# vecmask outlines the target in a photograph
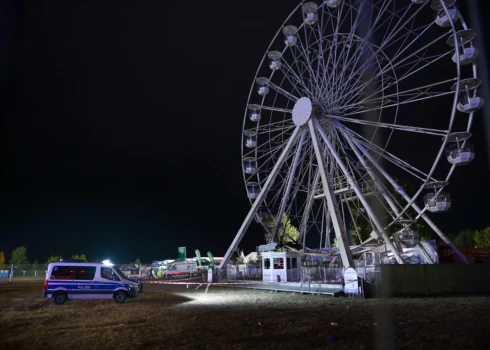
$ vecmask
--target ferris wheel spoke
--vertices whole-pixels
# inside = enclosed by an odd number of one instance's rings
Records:
[[[374,92],[369,96],[366,97],[366,99],[380,93],[393,86],[394,83],[398,84],[413,75],[444,58],[448,55],[446,54],[436,56],[430,61],[424,60],[428,63],[418,68],[415,68],[421,60],[410,62],[411,63],[406,65],[411,67],[399,78],[395,79],[393,83],[389,84],[383,84]],[[351,99],[344,101],[346,105],[350,103],[357,96],[356,93],[358,93],[364,89],[370,84],[374,83],[374,82],[382,75],[378,74],[362,85],[358,88],[350,91]],[[443,81],[441,81],[433,84],[413,89],[414,90],[431,87],[449,82],[453,82],[458,79],[456,78]],[[396,93],[391,95],[398,95]]]
[[[302,40],[298,40],[298,44],[296,50],[302,51],[298,58],[301,60],[302,57],[302,61],[304,68],[304,72],[307,72],[308,80],[308,85],[305,81],[303,85],[307,86],[309,91],[312,91],[313,84],[318,87],[318,81],[316,81],[316,75],[313,69],[310,54],[310,50],[307,37],[308,35],[306,30],[303,31],[305,37],[304,44]]]
[[[350,31],[347,35],[347,40],[342,47],[340,54],[337,57],[337,50],[334,50],[333,59],[333,67],[339,67],[341,60],[345,60],[339,75],[337,75],[337,69],[335,68],[332,70],[333,74],[331,74],[327,85],[332,86],[335,81],[342,81],[345,73],[346,68],[350,66],[360,47],[360,46],[357,47],[355,52],[351,55],[350,55],[354,37],[356,33],[357,28],[362,18],[360,18],[362,11],[365,2],[361,2],[359,10],[354,11],[357,13],[355,18],[350,27]],[[364,16],[367,16],[368,11],[364,12]],[[336,42],[338,42],[338,37],[336,37]],[[345,61],[348,57],[349,61]],[[354,10],[354,8],[351,9]]]
[[[411,15],[402,23],[402,22],[405,18],[406,17],[404,16],[408,14],[408,10],[407,13],[406,11],[403,17],[399,19],[398,23],[392,28],[389,36],[382,41],[380,45],[380,49],[384,48],[397,36],[400,31],[404,30],[411,31],[408,29],[408,25],[413,22],[415,18],[424,8],[427,4],[427,3],[418,7],[416,11]],[[406,7],[410,7],[413,5],[411,4],[410,4]],[[395,31],[395,28],[399,28],[397,29]]]
[[[269,87],[271,88],[283,96],[294,102],[296,102],[299,98],[290,93],[286,91],[280,87],[272,83],[269,83]]]
[[[266,160],[273,159],[280,154],[285,147],[287,146],[287,142],[290,137],[290,135],[284,133],[274,137],[275,140],[271,140],[266,143],[260,145],[257,149],[253,150],[246,154],[244,154],[244,158],[250,157],[255,158],[257,162],[262,162],[262,163],[257,170],[262,171],[268,171],[274,165],[269,162],[266,162]]]
[[[340,81],[349,80],[345,78],[346,68],[351,66],[355,67],[361,58],[363,51],[369,47],[366,43],[368,43],[371,36],[374,35],[375,31],[374,29],[387,9],[391,1],[388,1],[385,5],[380,12],[369,29],[364,33],[364,39],[361,44],[357,46],[356,51],[351,55],[349,55],[352,44],[352,38],[356,35],[356,31],[359,30],[358,26],[362,25],[362,17],[360,22],[359,19],[359,15],[362,11],[362,7],[364,2],[361,3],[361,8],[357,11],[358,15],[356,18],[355,22],[351,27],[351,31],[349,35],[350,45],[349,43],[349,48],[346,52],[348,57],[350,56],[348,61],[344,61],[342,73],[341,72]],[[353,69],[349,77],[352,77],[352,73],[355,72],[355,75],[360,75],[358,71],[356,73]],[[366,65],[370,66],[373,62],[366,61]],[[364,11],[366,12],[365,17],[370,12],[368,11]]]
[[[311,86],[309,86],[305,80],[304,76],[306,69],[302,66],[304,61],[297,54],[298,49],[294,47],[289,47],[288,53],[292,56],[291,60],[293,64],[289,64],[287,59],[283,56],[282,62],[287,69],[287,72],[284,72],[285,75],[289,75],[289,72],[294,79],[289,79],[290,81],[293,80],[305,90],[311,93]],[[295,86],[297,84],[291,83]]]
[[[330,118],[346,122],[358,124],[375,127],[379,127],[397,130],[417,133],[421,133],[429,135],[441,136],[445,137],[449,131],[443,130],[427,128],[396,124],[397,123],[389,123],[377,122],[365,120],[348,118],[335,116],[327,116]]]
[[[366,60],[365,65],[371,65],[376,58],[379,53],[389,44],[392,39],[396,37],[395,35],[399,33],[403,28],[413,20],[416,15],[421,9],[420,7],[414,14],[408,18],[406,22],[386,39],[384,40],[373,54]],[[359,75],[363,68],[361,67],[354,71],[354,75]],[[426,47],[431,46],[429,44],[420,49],[415,53],[407,57],[411,57],[421,51]],[[433,41],[433,43],[438,41],[443,37],[448,35],[444,33],[444,35]],[[396,66],[394,65],[390,67],[392,69]],[[345,89],[345,86],[340,87]],[[345,85],[348,80],[343,84]]]
[[[360,135],[349,130],[348,134],[355,134],[355,136],[350,139],[355,140],[361,144],[365,147],[371,152],[373,152],[380,157],[387,161],[396,166],[400,169],[409,174],[422,181],[424,181],[428,178],[428,174],[420,170],[414,166],[403,160],[397,157],[386,150],[374,144]],[[431,177],[432,182],[437,180]]]
[[[408,55],[397,61],[396,62],[394,58],[390,64],[390,67],[385,67],[381,72],[381,74],[388,70],[392,70],[396,68],[406,62],[413,57],[417,57],[419,53],[424,52],[422,51],[428,50],[427,49],[448,36],[446,32],[444,34],[440,36],[435,39],[412,52]],[[446,52],[437,56],[442,57],[448,54],[448,52]],[[396,59],[400,59],[400,56],[397,56]],[[432,63],[436,61],[434,59],[434,61]]]
[[[400,57],[406,52],[411,49],[413,45],[417,43],[421,37],[425,34],[431,29],[433,25],[429,24],[424,27],[419,28],[415,31],[411,31],[407,32],[405,36],[404,35],[404,40],[397,50],[392,59],[392,61],[395,61]],[[415,37],[410,43],[406,44],[406,42],[410,36],[410,34],[415,35]],[[397,41],[393,41],[388,47],[393,46],[396,42]],[[399,39],[400,41],[403,37],[402,37]],[[420,31],[420,33],[416,32]]]
[[[408,94],[406,95],[407,99],[397,102],[386,98],[377,102],[381,102],[381,105],[371,108],[366,108],[362,106],[362,105],[369,104],[369,102],[365,102],[361,105],[361,104],[357,104],[350,108],[346,108],[342,111],[342,115],[350,116],[367,113],[367,112],[380,111],[390,108],[399,108],[400,105],[408,104],[436,98],[449,95],[454,95],[454,92],[435,92],[431,93],[427,92],[423,92],[419,93],[415,93],[411,95]],[[358,108],[351,108],[356,107]]]
[[[282,61],[283,67],[285,67],[284,75],[288,82],[292,85],[295,92],[302,96],[308,95],[312,96],[313,95],[309,88],[306,85],[303,79],[300,78],[298,73],[291,67],[287,61],[287,60],[283,59]]]
[[[328,74],[329,70],[327,68],[330,64],[332,57],[337,53],[332,53],[332,49],[328,54],[327,62],[322,66],[322,77],[323,75],[322,84],[320,88],[322,92],[327,90],[329,85],[329,77],[333,74]],[[336,47],[338,40],[338,34],[342,16],[343,10],[344,10],[345,2],[341,2],[340,8],[336,17],[336,21],[333,37],[332,45],[327,48],[328,49],[332,47]],[[322,51],[322,59],[325,54],[325,51]],[[327,16],[332,15],[329,10]],[[323,6],[323,10],[327,8],[326,6]],[[322,15],[325,16],[325,10]]]
[[[430,98],[434,98],[454,94],[454,91],[444,91],[442,92],[428,91],[432,88],[441,85],[449,85],[449,83],[454,83],[455,79],[449,79],[447,80],[438,82],[390,94],[370,99],[369,96],[362,100],[354,103],[336,108],[329,109],[329,112],[339,112],[345,115],[351,115],[363,113],[369,111],[378,110],[403,104],[416,102]],[[376,104],[376,107],[368,108],[363,106]],[[357,110],[352,111],[353,107],[357,107]],[[392,100],[393,98],[397,100]]]
[[[262,125],[255,128],[257,135],[269,134],[269,139],[264,142],[261,142],[257,147],[259,148],[266,143],[273,144],[277,142],[279,138],[284,138],[284,136],[289,134],[296,127],[287,121],[281,121],[279,122],[274,122],[267,124]]]
[[[434,56],[430,61],[428,58],[420,59],[414,62],[411,62],[410,67],[404,74],[404,75],[397,79],[392,84],[385,86],[381,87],[381,89],[377,89],[374,94],[378,94],[389,88],[394,84],[397,84],[431,65],[437,63],[441,58],[447,57],[448,53],[443,53],[445,54]],[[403,62],[399,62],[390,66],[389,68],[385,67],[383,70],[376,74],[367,81],[359,85],[359,77],[356,82],[358,86],[354,88],[348,90],[348,92],[341,97],[337,99],[334,103],[339,103],[342,101],[346,101],[347,96],[356,96],[369,85],[374,83],[377,81],[386,73],[391,69],[392,70],[401,64]],[[413,90],[428,87],[434,86],[446,83],[450,81],[456,80],[454,79],[444,81],[435,83],[431,85],[413,89]],[[425,64],[417,69],[415,65],[421,62],[424,60]],[[415,53],[411,55],[410,54],[410,58],[416,55]],[[405,62],[406,57],[403,61]]]
[[[363,70],[359,72],[356,76],[354,81],[354,76],[352,76],[353,71],[351,71],[348,81],[352,81],[350,85],[343,83],[336,89],[337,93],[332,94],[332,100],[330,103],[331,106],[334,106],[343,103],[347,100],[349,96],[356,96],[356,94],[366,88],[366,87],[370,85],[366,82],[362,82],[364,74],[374,67],[376,67],[377,62],[373,62],[372,65],[364,65]]]
[[[292,113],[292,111],[291,109],[275,107],[262,105],[261,108],[261,109],[266,110],[277,112]]]
[[[316,58],[316,73],[315,80],[317,81],[318,87],[316,92],[315,99],[322,95],[324,78],[325,76],[324,72],[326,72],[323,67],[323,61],[325,53],[324,44],[324,39],[325,31],[330,24],[335,28],[334,20],[335,16],[334,16],[329,13],[329,16],[325,15],[325,10],[326,6],[322,6],[321,9],[322,9],[321,16],[319,16],[319,26],[312,27],[317,31],[314,30],[315,40],[318,45],[318,50]]]

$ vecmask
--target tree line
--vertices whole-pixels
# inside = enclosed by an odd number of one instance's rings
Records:
[[[485,228],[481,230],[464,230],[460,231],[457,235],[448,235],[448,237],[456,246],[474,248],[490,248],[490,225]]]
[[[27,256],[27,249],[23,246],[19,246],[12,251],[10,257],[8,261],[4,252],[0,250],[0,266],[8,264],[20,265],[31,264],[29,260]],[[36,259],[32,264],[48,264],[52,262],[59,262],[64,257],[55,255],[50,257],[44,262],[38,262]],[[88,262],[89,260],[85,254],[73,254],[67,259],[79,260],[83,262]],[[130,264],[140,265],[141,263],[138,257],[135,262]],[[99,258],[94,261],[99,262]]]

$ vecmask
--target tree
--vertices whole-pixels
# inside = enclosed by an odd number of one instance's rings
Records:
[[[19,265],[24,264],[29,264],[29,262],[26,255],[27,253],[26,249],[24,246],[20,246],[15,249],[12,252],[10,263],[13,264]]]
[[[352,214],[351,221],[351,225],[353,234],[352,235],[352,239],[354,240],[355,244],[359,244],[367,239],[370,235],[373,229],[367,215],[363,209],[364,208],[354,207],[354,204],[348,204],[351,206],[350,210]],[[333,243],[331,247],[334,247]]]
[[[476,231],[474,230],[463,230],[458,233],[458,234],[452,241],[455,246],[464,247],[470,247],[470,248],[475,246],[475,237]]]
[[[476,247],[481,248],[490,248],[490,225],[485,228],[486,229],[480,230],[475,233],[474,240]]]
[[[264,220],[265,226],[270,228],[272,231],[275,230],[276,225],[279,224],[278,234],[280,242],[284,244],[285,243],[297,243],[299,236],[299,231],[291,222],[288,216],[284,212],[281,222],[278,223],[278,219],[269,216]]]
[[[70,257],[75,260],[80,260],[84,262],[87,262],[88,261],[86,255],[84,254],[79,255],[75,254]]]
[[[135,265],[137,265],[139,267],[141,264],[141,262],[139,258],[138,257],[135,261]]]
[[[243,250],[240,250],[238,247],[237,249],[234,253],[231,260],[237,265],[246,263],[245,262],[245,258]]]
[[[59,262],[62,258],[62,256],[51,256],[51,258],[50,256],[46,262],[46,264],[48,264],[54,262]]]
[[[3,251],[0,251],[0,266],[2,266],[6,264],[6,260],[5,255]]]

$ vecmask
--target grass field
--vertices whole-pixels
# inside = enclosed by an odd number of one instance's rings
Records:
[[[0,349],[206,349],[377,349],[488,349],[490,342],[490,297],[426,298],[413,299],[367,300],[283,293],[211,286],[206,294],[204,286],[196,290],[194,286],[145,284],[145,293],[120,305],[111,300],[70,301],[60,306],[42,297],[43,282],[18,282],[11,284],[0,284]],[[333,333],[339,339],[333,340],[329,338]]]

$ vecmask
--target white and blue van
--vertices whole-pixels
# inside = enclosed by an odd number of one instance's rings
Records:
[[[53,299],[56,304],[63,304],[69,299],[108,299],[112,298],[118,303],[123,303],[127,298],[136,297],[141,288],[137,281],[126,278],[124,274],[116,267],[111,264],[100,263],[70,262],[61,261],[54,263],[50,263],[48,267],[44,288],[44,296]]]

